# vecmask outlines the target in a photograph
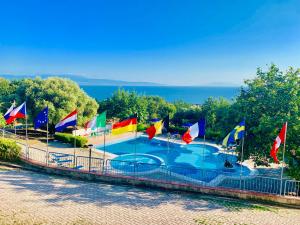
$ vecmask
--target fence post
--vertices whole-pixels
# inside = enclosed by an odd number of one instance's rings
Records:
[[[285,180],[284,183],[284,189],[283,196],[285,196],[286,192],[287,180]]]

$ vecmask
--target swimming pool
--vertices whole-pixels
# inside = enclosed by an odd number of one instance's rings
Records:
[[[224,173],[234,176],[238,176],[240,173],[240,165],[236,163],[237,159],[235,155],[220,153],[218,149],[212,145],[196,144],[189,144],[189,145],[174,143],[169,143],[165,141],[156,139],[149,140],[145,137],[140,137],[135,140],[129,140],[109,145],[106,146],[106,151],[118,155],[114,160],[117,160],[111,164],[114,168],[122,170],[131,170],[129,164],[120,166],[119,162],[117,161],[136,162],[143,164],[152,164],[151,169],[156,169],[162,165],[167,166],[173,172],[184,175],[190,175],[199,176],[199,172],[208,171],[213,172],[206,178],[200,178],[207,181],[214,178],[219,174]],[[233,164],[233,168],[228,169],[223,166],[226,159]],[[243,175],[247,175],[251,172],[247,167],[243,167]],[[150,166],[142,168],[143,171],[148,170]]]

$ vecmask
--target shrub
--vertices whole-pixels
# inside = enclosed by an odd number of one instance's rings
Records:
[[[137,126],[137,130],[138,132],[142,132],[146,130],[148,126],[145,124],[138,124]]]
[[[18,160],[20,157],[21,151],[21,147],[17,145],[18,144],[14,141],[6,138],[0,138],[0,158],[1,160],[14,161]]]
[[[169,129],[170,133],[177,133],[182,135],[183,134],[187,131],[187,128],[178,126],[170,126]]]
[[[75,141],[76,138],[76,147],[83,147],[88,143],[88,139],[86,137],[78,136],[73,136],[72,134],[62,133],[56,133],[54,136],[55,139],[64,143],[68,143],[73,145]]]

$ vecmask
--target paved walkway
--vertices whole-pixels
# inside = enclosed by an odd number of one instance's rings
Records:
[[[262,224],[268,225],[273,224],[300,224],[300,210],[280,208],[262,205],[253,204],[248,202],[203,196],[192,194],[168,192],[162,192],[157,190],[141,189],[130,186],[116,186],[107,184],[87,182],[68,179],[25,171],[20,171],[4,168],[0,169],[0,224],[92,224],[133,225],[164,224],[162,225],[175,224],[181,225],[190,224]]]

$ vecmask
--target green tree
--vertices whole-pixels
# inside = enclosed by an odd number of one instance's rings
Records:
[[[148,96],[140,95],[134,92],[127,91],[123,89],[120,89],[113,93],[112,97],[105,100],[99,102],[99,112],[105,111],[106,109],[108,118],[117,118],[122,119],[130,116],[137,112],[140,123],[147,123],[148,119],[155,118],[162,118],[169,114],[171,118],[176,110],[173,104],[166,102],[163,98],[155,96]]]
[[[269,157],[270,150],[274,140],[278,134],[284,122],[288,120],[288,128],[286,145],[287,153],[287,157],[291,157],[290,150],[294,150],[299,153],[300,140],[299,136],[300,126],[300,76],[300,70],[294,70],[293,68],[289,68],[285,73],[281,72],[277,66],[271,65],[268,71],[265,72],[260,69],[257,70],[257,75],[254,79],[245,81],[246,86],[243,88],[234,105],[241,116],[245,116],[246,120],[246,126],[247,134],[245,142],[245,150],[246,156],[255,155],[259,157]],[[282,146],[278,155],[281,158]]]
[[[0,82],[5,83],[6,88],[0,88],[0,97],[5,104],[7,109],[14,99],[18,105],[25,101],[27,105],[27,111],[29,122],[32,122],[35,117],[40,111],[42,109],[47,106],[49,107],[49,121],[52,126],[59,121],[74,109],[78,109],[78,124],[81,125],[97,113],[98,105],[94,99],[90,97],[73,81],[56,77],[52,77],[45,79],[38,78],[32,79],[28,79],[14,80],[10,82],[2,79],[1,78]]]

